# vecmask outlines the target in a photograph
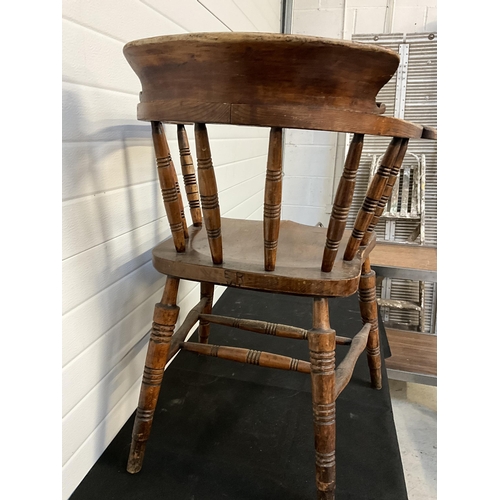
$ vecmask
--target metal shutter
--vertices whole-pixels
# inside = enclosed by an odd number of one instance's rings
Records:
[[[386,105],[386,115],[395,116],[426,125],[437,127],[437,33],[428,33],[400,34],[375,34],[353,35],[352,40],[356,42],[374,44],[394,50],[402,55],[402,63],[398,71],[378,95],[377,100]],[[435,141],[419,140],[410,140],[408,151],[417,154],[426,154],[425,215],[425,245],[437,246],[437,146]],[[363,153],[358,173],[352,208],[346,226],[352,230],[357,212],[363,201],[368,184],[369,172],[373,154],[383,154],[391,139],[370,136],[365,138]],[[379,297],[413,301],[418,302],[419,294],[418,283],[412,281],[392,279],[388,285],[378,286]],[[418,324],[418,312],[400,310],[382,310],[385,324],[414,330]],[[436,298],[436,283],[425,283],[425,333],[435,333]],[[398,220],[395,224],[394,241],[406,241],[415,227],[415,222]],[[378,238],[383,240],[386,230],[386,222],[381,220],[376,229]]]

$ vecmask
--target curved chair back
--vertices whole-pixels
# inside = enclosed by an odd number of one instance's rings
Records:
[[[217,186],[206,125],[212,123],[271,127],[264,202],[264,266],[267,271],[275,270],[281,210],[282,168],[282,128],[296,128],[354,133],[331,215],[321,267],[324,272],[331,271],[342,239],[351,202],[365,133],[394,137],[373,178],[343,256],[346,261],[352,260],[361,245],[374,244],[373,230],[390,195],[391,184],[401,165],[409,139],[432,136],[430,129],[402,120],[381,115],[386,107],[375,101],[379,91],[398,68],[399,56],[395,52],[377,46],[305,36],[253,33],[197,33],[150,38],[131,42],[124,47],[124,54],[141,81],[142,88],[137,118],[151,122],[161,188],[176,250],[184,253],[188,234],[177,178],[161,122],[177,124],[182,170],[194,225],[201,225],[200,201],[214,265],[223,263],[222,235]],[[184,124],[194,123],[198,169],[199,195]]]

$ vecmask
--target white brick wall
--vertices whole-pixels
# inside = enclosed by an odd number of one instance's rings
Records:
[[[147,341],[154,305],[159,300],[165,278],[153,269],[150,259],[150,248],[170,234],[158,187],[149,125],[135,120],[140,83],[122,54],[123,44],[135,38],[198,31],[257,31],[280,32],[280,0],[184,0],[180,3],[158,0],[63,0],[62,43],[63,92],[62,111],[62,175],[63,337],[62,341],[63,381],[63,497],[68,498],[136,407]],[[261,218],[268,130],[244,127],[208,126],[210,135],[223,215],[241,218]],[[181,285],[179,293],[180,321],[198,299],[198,288],[186,282]],[[167,136],[171,143],[174,162],[178,157],[175,126],[166,126]],[[193,153],[195,140],[189,128]]]
[[[368,33],[391,33],[430,31],[437,31],[436,12],[437,0],[294,0],[293,6],[292,33],[310,35],[349,40],[353,34]],[[314,225],[321,222],[327,226],[332,198],[333,189],[341,174],[338,167],[342,167],[344,152],[344,141],[343,134],[287,130],[285,136],[285,174],[283,188],[283,217],[307,224]]]

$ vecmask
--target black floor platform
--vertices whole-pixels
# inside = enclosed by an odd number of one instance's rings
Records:
[[[166,372],[142,471],[134,476],[125,471],[133,422],[131,417],[73,494],[71,500],[91,499],[120,500],[268,500],[312,500],[316,498],[310,379],[309,375],[247,365],[181,351]],[[383,390],[370,389],[366,357],[363,353],[358,361],[351,381],[337,401],[337,500],[407,500],[407,496],[385,370]],[[289,324],[305,328],[311,328],[312,299],[264,294],[228,288],[214,308],[214,313]],[[210,342],[268,351],[308,360],[307,341],[284,339],[212,325]],[[362,327],[356,294],[350,298],[330,300],[331,324],[338,335],[352,336]],[[348,346],[337,346],[337,364],[347,352]],[[382,325],[381,334],[386,357],[388,348]]]

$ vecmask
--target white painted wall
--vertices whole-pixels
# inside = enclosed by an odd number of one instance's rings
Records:
[[[154,305],[160,298],[165,278],[153,269],[150,259],[150,248],[170,234],[157,182],[149,125],[136,120],[136,107],[141,84],[121,53],[124,43],[137,38],[197,31],[257,31],[280,32],[281,0],[184,0],[180,2],[157,0],[63,0],[63,85],[62,189],[63,317],[63,497],[68,498],[136,407],[147,341]],[[268,129],[209,126],[223,216],[244,218],[261,218]],[[183,282],[179,292],[180,322],[198,299],[198,288]],[[173,159],[178,158],[175,126],[167,126],[167,136],[171,141]],[[189,130],[194,153],[194,140]]]
[[[437,0],[293,0],[292,33],[350,40],[353,34],[370,33],[411,33],[437,30]],[[283,196],[283,218],[294,220],[306,224],[314,225],[320,222],[327,226],[332,200],[333,186],[341,174],[344,155],[345,134],[287,130],[285,136]]]

